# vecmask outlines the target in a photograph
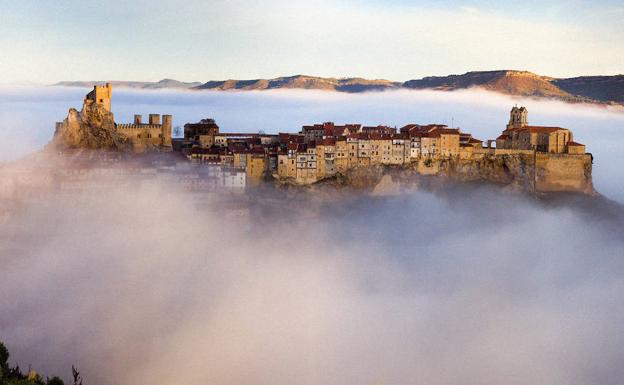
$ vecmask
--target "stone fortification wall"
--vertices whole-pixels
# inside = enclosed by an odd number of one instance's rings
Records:
[[[143,124],[123,123],[117,123],[117,128],[120,129],[155,129],[162,130],[162,125],[158,124]]]
[[[592,158],[591,154],[562,154],[536,153],[535,159],[536,163],[536,172],[535,187],[537,191],[545,192],[556,191],[575,191],[587,193],[594,193],[592,181]]]

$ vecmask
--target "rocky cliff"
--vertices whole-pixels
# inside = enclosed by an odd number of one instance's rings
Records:
[[[538,153],[534,154],[487,155],[468,159],[451,159],[425,160],[402,166],[380,166],[355,168],[330,180],[321,182],[321,184],[330,184],[357,189],[369,190],[375,195],[395,194],[400,191],[424,187],[430,190],[442,189],[450,182],[472,182],[496,184],[510,190],[534,193],[569,192],[596,195],[592,182],[592,159],[590,154],[578,155]]]
[[[81,111],[71,108],[66,119],[62,122],[57,123],[54,137],[47,147],[54,150],[60,150],[68,148],[97,149],[124,151],[129,151],[131,147],[127,139],[117,132],[113,114],[97,104],[93,104],[90,106],[84,105]]]

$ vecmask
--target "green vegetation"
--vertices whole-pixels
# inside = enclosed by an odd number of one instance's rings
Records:
[[[9,364],[9,359],[10,355],[8,350],[4,344],[0,341],[0,385],[65,385],[64,381],[60,378],[55,376],[44,380],[38,373],[33,370],[29,370],[28,373],[23,373],[18,365],[12,368]],[[76,368],[72,366],[72,373],[74,381],[72,385],[82,385],[82,378]]]

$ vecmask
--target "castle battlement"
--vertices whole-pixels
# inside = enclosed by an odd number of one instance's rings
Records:
[[[124,123],[117,123],[116,125],[118,129],[160,129],[164,126],[161,124],[144,124]]]

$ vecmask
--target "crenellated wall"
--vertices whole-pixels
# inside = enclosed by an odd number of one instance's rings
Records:
[[[118,133],[129,139],[132,145],[134,152],[140,153],[151,149],[158,148],[166,151],[171,149],[171,139],[172,115],[162,115],[162,125],[160,122],[160,115],[156,114],[149,114],[149,124],[142,123],[142,119],[141,115],[134,115],[134,123],[122,123],[116,124],[116,129]]]

